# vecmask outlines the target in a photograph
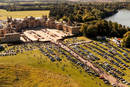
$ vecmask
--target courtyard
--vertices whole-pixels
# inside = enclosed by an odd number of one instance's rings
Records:
[[[24,34],[22,35],[21,40],[24,42],[34,41],[33,42],[39,41],[43,42],[44,41],[55,41],[65,38],[63,37],[71,36],[74,34],[70,34],[61,30],[53,29],[41,29],[39,30],[28,30],[22,33]]]

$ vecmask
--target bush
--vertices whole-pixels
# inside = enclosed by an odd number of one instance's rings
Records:
[[[122,40],[122,44],[120,44],[124,47],[130,48],[130,31],[128,31],[128,32],[124,34],[124,36]]]

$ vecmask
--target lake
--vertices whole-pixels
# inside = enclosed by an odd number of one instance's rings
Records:
[[[130,27],[130,10],[122,9],[123,10],[119,10],[118,13],[117,13],[112,16],[105,19],[105,20],[109,21],[110,19],[112,22],[116,22],[123,25]]]

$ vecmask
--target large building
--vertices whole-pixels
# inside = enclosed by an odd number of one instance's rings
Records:
[[[80,27],[78,26],[69,26],[65,24],[63,26],[63,31],[68,32],[71,34],[79,34],[80,32],[79,31]]]
[[[1,43],[6,42],[15,42],[20,41],[20,34],[18,33],[8,33],[6,34],[2,37],[0,37],[0,42],[3,42]]]
[[[0,42],[12,42],[19,41],[20,39],[20,34],[24,33],[22,32],[26,30],[42,29],[46,28],[51,29],[53,29],[64,30],[62,31],[67,32],[73,35],[78,34],[79,34],[79,31],[80,27],[75,25],[76,24],[72,24],[69,20],[67,24],[66,22],[64,23],[58,22],[53,18],[47,18],[47,16],[43,16],[42,18],[37,18],[30,16],[32,17],[27,17],[23,19],[18,20],[10,18],[7,18],[7,22],[4,24],[2,29],[0,29]]]

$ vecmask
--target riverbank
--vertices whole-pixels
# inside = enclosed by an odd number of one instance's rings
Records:
[[[102,19],[104,19],[112,16],[116,14],[117,12],[118,14],[118,10],[114,10],[114,11],[110,13],[109,11],[104,18],[103,16]]]

